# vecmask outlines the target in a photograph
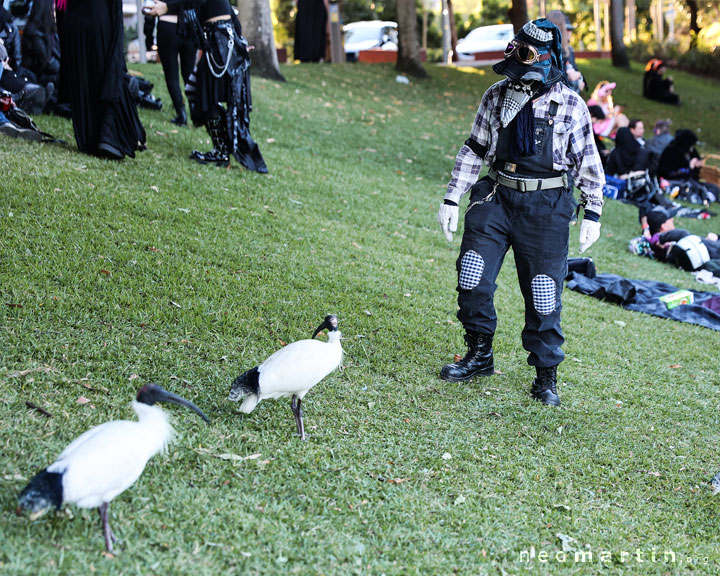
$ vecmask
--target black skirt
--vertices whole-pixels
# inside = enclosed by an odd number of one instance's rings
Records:
[[[145,133],[138,116],[136,104],[129,91],[125,78],[123,43],[122,1],[118,0],[74,0],[68,3],[66,11],[59,10],[57,16],[62,54],[60,73],[60,93],[71,105],[73,126],[78,147],[81,151],[92,154],[98,152],[98,143],[108,144],[117,149],[125,155],[133,157],[136,150],[144,149]]]

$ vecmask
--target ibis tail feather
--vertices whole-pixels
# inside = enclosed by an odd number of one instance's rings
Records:
[[[258,367],[256,366],[237,377],[232,383],[229,398],[232,401],[237,401],[246,396],[255,395],[256,399],[252,407],[248,412],[252,410],[257,402],[257,397],[259,394],[259,374]]]

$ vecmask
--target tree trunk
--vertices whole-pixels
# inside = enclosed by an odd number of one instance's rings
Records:
[[[611,58],[613,67],[630,68],[629,60],[623,38],[624,26],[624,0],[610,0],[610,26]]]
[[[700,32],[700,28],[698,24],[698,0],[686,0],[686,3],[689,9],[690,15],[690,30],[696,34]]]
[[[420,51],[417,32],[417,10],[415,0],[397,0],[398,42],[398,52],[396,69],[401,72],[406,73],[419,78],[424,78],[429,76],[424,68],[420,59]]]
[[[250,46],[255,48],[250,51],[252,65],[250,70],[262,77],[279,81],[286,81],[280,70],[275,45],[269,0],[238,0],[237,5],[240,21],[242,25],[243,33]]]
[[[446,2],[448,13],[450,33],[452,60],[454,62],[458,62],[457,49],[457,33],[454,16],[454,10],[452,4],[452,0],[446,0]]]
[[[529,21],[527,6],[527,0],[512,0],[512,4],[509,10],[510,20],[513,25],[515,34],[517,34],[525,23]]]

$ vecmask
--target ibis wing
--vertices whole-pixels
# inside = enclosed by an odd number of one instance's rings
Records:
[[[142,429],[135,422],[123,421],[113,421],[101,425],[85,433],[69,446],[55,463],[48,467],[49,472],[63,472],[63,482],[64,500],[82,507],[95,507],[112,499],[134,484],[141,474],[147,462],[155,452],[147,449],[148,443]]]
[[[339,346],[333,346],[321,341],[308,339],[295,342],[279,350],[269,357],[259,368],[260,376],[261,395],[265,397],[275,395],[304,393],[323,379],[339,365],[342,358],[342,351]]]

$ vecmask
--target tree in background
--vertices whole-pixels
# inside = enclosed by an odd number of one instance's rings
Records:
[[[509,12],[510,20],[514,28],[516,34],[529,19],[527,7],[527,0],[512,0]]]
[[[274,80],[285,81],[284,77],[280,72],[275,44],[270,5],[270,0],[255,0],[237,1],[238,16],[242,25],[244,35],[249,45],[255,47],[251,52],[252,70],[262,77]]]
[[[421,62],[417,28],[418,15],[415,0],[397,0],[397,7],[398,39],[398,54],[396,68],[398,71],[406,73],[419,78],[424,78],[428,76]]]
[[[610,30],[611,52],[611,58],[613,66],[624,68],[630,68],[629,60],[623,38],[625,22],[624,15],[625,8],[624,4],[624,0],[610,0]]]

